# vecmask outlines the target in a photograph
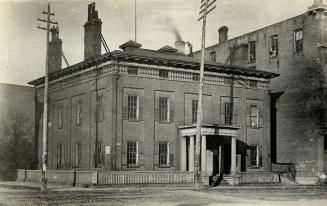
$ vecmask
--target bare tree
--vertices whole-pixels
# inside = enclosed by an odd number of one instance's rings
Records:
[[[14,171],[18,169],[30,169],[33,161],[33,125],[25,114],[17,112],[18,113],[11,113],[5,122],[1,124],[2,126],[0,131],[1,133],[0,142],[0,178],[4,179],[9,178],[15,176]]]

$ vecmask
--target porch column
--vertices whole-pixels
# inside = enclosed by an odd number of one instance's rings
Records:
[[[219,170],[219,174],[222,174],[223,173],[222,162],[222,147],[220,144],[218,152],[219,158],[218,156],[219,160],[218,158]]]
[[[192,172],[194,171],[194,136],[190,136],[189,139],[190,137],[189,152],[189,171]]]
[[[207,159],[206,144],[206,136],[202,136],[201,149],[201,170],[202,174],[206,174],[207,172]]]
[[[180,139],[180,155],[181,161],[180,159],[181,163],[181,171],[186,171],[186,138],[183,136],[181,136]]]
[[[258,144],[256,147],[256,155],[257,153],[256,158],[256,167],[259,167],[260,165],[260,147]]]
[[[236,175],[236,137],[232,137],[231,142],[231,165],[230,174],[232,175]]]

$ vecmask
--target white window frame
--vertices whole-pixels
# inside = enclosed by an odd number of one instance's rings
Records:
[[[303,34],[303,29],[298,29],[294,31],[294,52],[297,53],[302,52],[303,50],[303,42],[304,36],[303,38],[304,32]],[[301,50],[298,51],[297,48],[297,41],[302,41],[302,46]],[[300,31],[301,32],[302,38],[298,40],[297,39],[297,35]]]
[[[127,157],[126,160],[127,166],[132,166],[130,167],[135,166],[137,166],[139,163],[139,141],[135,141],[131,140],[132,141],[127,141],[126,144],[127,144],[126,149],[127,150],[126,153]],[[135,160],[135,165],[133,164],[129,164],[128,159],[129,161],[128,157],[129,153],[128,143],[131,142],[135,143],[134,142],[136,143],[136,147]]]
[[[159,97],[159,103],[158,101],[159,106],[158,104],[159,110],[159,122],[166,122],[170,123],[170,98],[168,97]],[[162,120],[161,117],[161,110],[160,103],[160,99],[167,99],[167,118],[166,120]]]
[[[250,105],[250,113],[249,111],[250,115],[250,127],[253,128],[258,128],[259,126],[259,109],[258,105]],[[256,117],[256,125],[252,125],[252,117]],[[254,115],[252,115],[252,108],[256,108],[256,114]]]
[[[139,95],[128,95],[128,100],[130,96],[131,97],[136,97],[136,118],[130,118],[130,113],[129,102],[127,102],[128,106],[127,104],[128,116],[128,120],[139,120]]]

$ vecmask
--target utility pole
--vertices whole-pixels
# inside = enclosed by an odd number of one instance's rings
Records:
[[[47,190],[47,143],[48,123],[48,79],[49,59],[49,42],[50,24],[58,24],[58,22],[53,22],[50,20],[50,16],[54,16],[54,13],[51,13],[50,8],[50,3],[48,3],[48,8],[47,12],[43,11],[42,13],[46,15],[47,15],[47,20],[38,18],[38,21],[47,23],[47,27],[46,28],[38,26],[37,28],[43,30],[47,31],[46,42],[46,60],[45,71],[44,92],[44,100],[43,119],[43,141],[42,168],[42,185],[41,190],[43,191]]]
[[[202,97],[204,70],[204,63],[205,59],[204,54],[205,47],[206,25],[206,18],[209,13],[216,8],[216,5],[212,5],[217,1],[215,0],[201,0],[200,12],[199,13],[200,17],[199,17],[198,21],[203,20],[202,31],[201,57],[200,70],[199,90],[198,105],[197,115],[196,136],[196,143],[194,171],[194,180],[195,186],[196,188],[200,188],[200,154],[201,134],[202,114],[203,107],[202,109],[203,95]]]
[[[134,18],[135,22],[133,23],[135,23],[134,27],[135,31],[134,30],[135,38],[135,42],[137,42],[137,4],[136,0],[133,1],[135,1],[134,4]]]

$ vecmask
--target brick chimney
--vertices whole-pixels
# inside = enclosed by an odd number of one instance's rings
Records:
[[[49,43],[49,73],[54,73],[52,72],[58,71],[62,69],[62,41],[59,37],[59,28],[57,27],[53,27],[50,29],[51,33],[51,40]]]
[[[220,27],[218,30],[219,36],[219,43],[223,43],[227,41],[228,39],[228,27],[226,26],[222,26],[224,27]]]
[[[86,59],[94,57],[98,55],[101,55],[101,27],[102,23],[101,19],[98,18],[98,11],[95,10],[95,3],[93,2],[92,4],[88,5],[88,21],[85,23],[84,28],[84,57],[85,61]]]

